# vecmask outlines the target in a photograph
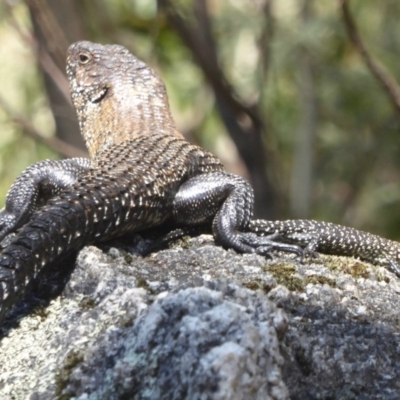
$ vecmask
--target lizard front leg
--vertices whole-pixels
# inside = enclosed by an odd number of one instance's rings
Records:
[[[266,255],[272,250],[278,250],[295,253],[302,256],[304,251],[298,246],[275,241],[277,234],[262,237],[250,232],[245,232],[252,217],[254,200],[253,190],[249,183],[241,177],[223,172],[200,174],[190,179],[181,186],[175,197],[173,204],[173,210],[174,220],[177,225],[186,227],[204,225],[212,222],[212,229],[216,242],[227,248],[232,248],[241,253],[255,253]]]
[[[80,176],[86,173],[90,167],[90,160],[85,158],[72,158],[70,159],[55,161],[47,160],[36,163],[28,167],[14,182],[7,194],[5,206],[0,212],[0,242],[7,235],[16,230],[26,223],[37,209],[42,206],[51,198],[57,195],[63,189],[70,186],[78,180]]]

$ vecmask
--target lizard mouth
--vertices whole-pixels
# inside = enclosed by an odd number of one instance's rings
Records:
[[[90,97],[90,101],[95,104],[98,103],[103,100],[106,95],[108,91],[108,88],[106,87],[102,87],[104,88],[99,88],[98,90],[94,91],[93,90]]]

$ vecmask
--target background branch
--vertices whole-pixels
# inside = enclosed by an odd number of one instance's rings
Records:
[[[271,0],[264,0],[261,6],[261,10],[264,17],[264,24],[263,29],[260,36],[258,40],[258,45],[260,57],[260,84],[264,84],[266,82],[268,73],[270,68],[271,60],[271,50],[274,33],[274,23],[272,11],[273,1]]]
[[[355,22],[350,11],[348,4],[348,0],[339,0],[339,3],[342,14],[342,18],[349,37],[358,52],[359,52],[368,68],[377,80],[393,105],[399,117],[400,117],[400,88],[395,79],[385,70],[383,66],[376,61],[369,53],[359,33]]]
[[[7,2],[5,4],[8,21],[12,27],[16,30],[21,38],[31,50],[35,56],[38,63],[41,67],[49,76],[62,94],[67,102],[72,106],[69,90],[69,85],[64,73],[56,64],[45,49],[41,47],[35,37],[30,33],[23,31],[15,19],[12,8]]]
[[[34,139],[44,144],[52,150],[64,157],[88,157],[88,153],[65,142],[61,140],[56,137],[46,137],[41,133],[24,117],[20,115],[11,108],[1,96],[0,99],[0,106],[12,121],[22,127],[24,133],[28,134],[30,136]]]

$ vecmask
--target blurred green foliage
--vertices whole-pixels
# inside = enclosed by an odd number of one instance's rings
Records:
[[[303,76],[301,69],[303,55],[307,54],[311,65],[313,94],[316,100],[316,133],[312,150],[313,158],[311,209],[310,217],[347,224],[395,238],[400,238],[400,121],[387,97],[348,38],[342,21],[337,2],[312,2],[306,22],[302,16],[304,2],[291,0],[272,1],[271,36],[261,41],[267,22],[261,8],[262,0],[209,0],[208,5],[219,62],[228,80],[243,103],[259,105],[266,128],[265,144],[271,157],[268,173],[272,178],[283,205],[280,217],[291,217],[289,189],[293,168],[293,156],[303,110],[301,91]],[[236,172],[247,174],[216,111],[214,95],[191,53],[160,11],[155,0],[112,0],[99,2],[81,1],[79,7],[79,15],[85,27],[87,39],[105,43],[114,42],[127,46],[140,58],[151,64],[165,79],[178,126],[192,139],[215,152]],[[33,51],[23,41],[10,22],[9,12],[0,7],[0,93],[18,113],[22,114],[46,135],[54,134],[54,125]],[[350,5],[362,37],[372,55],[400,82],[398,19],[400,15],[400,3],[395,0],[351,0]],[[18,126],[14,125],[6,113],[0,109],[0,196],[2,201],[11,182],[22,169],[37,160],[57,157],[54,153],[23,134]],[[26,5],[21,2],[12,8],[12,16],[25,31],[32,30]],[[172,3],[190,24],[192,2],[181,0]],[[262,58],[269,50],[267,62]]]

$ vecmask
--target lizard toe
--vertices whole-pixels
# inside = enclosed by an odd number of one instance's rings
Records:
[[[297,255],[302,259],[304,256],[304,249],[299,246],[280,242],[275,240],[280,239],[280,235],[275,233],[271,235],[265,236],[259,236],[253,233],[240,233],[240,240],[243,244],[252,248],[256,253],[264,256],[269,255],[271,251],[275,250],[280,251],[287,253],[293,253]]]
[[[400,267],[398,263],[394,260],[393,259],[389,259],[389,269],[398,277],[400,277]]]

